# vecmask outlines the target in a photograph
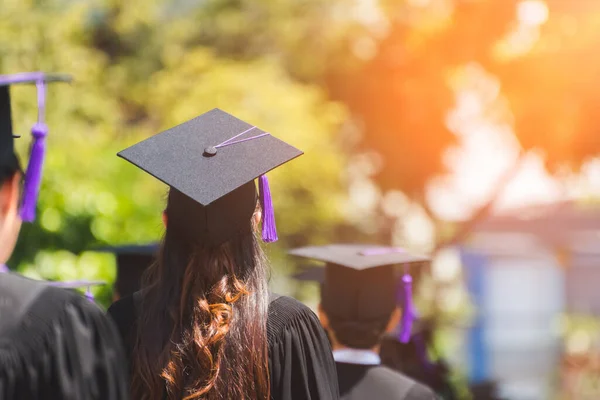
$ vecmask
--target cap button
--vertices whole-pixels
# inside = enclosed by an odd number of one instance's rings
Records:
[[[217,154],[217,150],[216,147],[212,146],[211,146],[204,148],[204,155],[208,157],[211,157]]]

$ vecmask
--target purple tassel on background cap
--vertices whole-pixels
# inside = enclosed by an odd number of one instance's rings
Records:
[[[0,273],[6,273],[10,272],[9,268],[5,265],[4,264],[0,264]]]
[[[92,302],[94,302],[94,297],[92,293],[90,288],[88,287],[85,293],[85,298]]]
[[[413,322],[415,317],[415,311],[412,299],[412,277],[406,272],[402,278],[402,306],[403,306],[400,330],[398,339],[402,343],[408,343],[410,340]]]
[[[31,151],[30,158],[25,177],[23,201],[21,211],[21,217],[24,222],[32,222],[35,220],[37,200],[39,193],[41,182],[43,165],[45,154],[45,140],[48,131],[46,125],[42,123],[36,123],[32,129],[33,143]]]
[[[269,243],[276,242],[278,238],[272,201],[269,184],[266,174],[260,175],[259,182],[260,200],[262,211],[262,238],[264,242]]]

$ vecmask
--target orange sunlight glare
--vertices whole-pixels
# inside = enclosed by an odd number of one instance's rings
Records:
[[[502,103],[498,97],[498,83],[479,66],[471,65],[464,69],[460,87],[456,92],[456,106],[448,117],[448,125],[459,138],[459,146],[448,150],[445,160],[450,173],[433,181],[428,188],[427,199],[434,212],[441,218],[449,220],[462,220],[468,218],[475,209],[486,202],[504,173],[509,169],[517,159],[519,152],[519,146],[510,127],[503,121],[493,121],[489,116],[489,109],[502,107]],[[541,158],[535,154],[530,154],[516,175],[507,186],[498,201],[496,209],[506,209],[536,203],[558,201],[563,195],[563,189],[545,170]]]

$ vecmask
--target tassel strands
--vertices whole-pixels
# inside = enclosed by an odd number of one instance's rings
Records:
[[[21,208],[21,217],[24,222],[33,222],[35,219],[37,201],[40,189],[45,155],[46,139],[48,132],[48,128],[44,122],[45,118],[45,101],[46,87],[42,78],[36,84],[37,88],[38,102],[38,122],[33,126],[32,130],[33,142],[31,150],[29,162],[25,177],[23,201]]]
[[[405,272],[402,278],[402,316],[400,330],[398,339],[402,343],[408,343],[411,337],[413,321],[414,321],[416,314],[412,297],[412,278],[408,272],[408,268],[405,268]]]
[[[271,243],[277,241],[278,238],[275,220],[274,209],[268,180],[266,174],[264,174],[259,177],[259,184],[260,200],[262,211],[262,238],[265,243]]]
[[[94,303],[94,297],[91,291],[91,288],[89,287],[87,287],[85,294],[85,298],[91,302]]]

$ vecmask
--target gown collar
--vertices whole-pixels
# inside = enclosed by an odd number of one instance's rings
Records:
[[[380,356],[375,352],[371,350],[364,349],[360,349],[344,348],[344,349],[333,350],[333,356],[335,361],[341,363],[355,364],[364,365],[379,365],[381,362]]]

